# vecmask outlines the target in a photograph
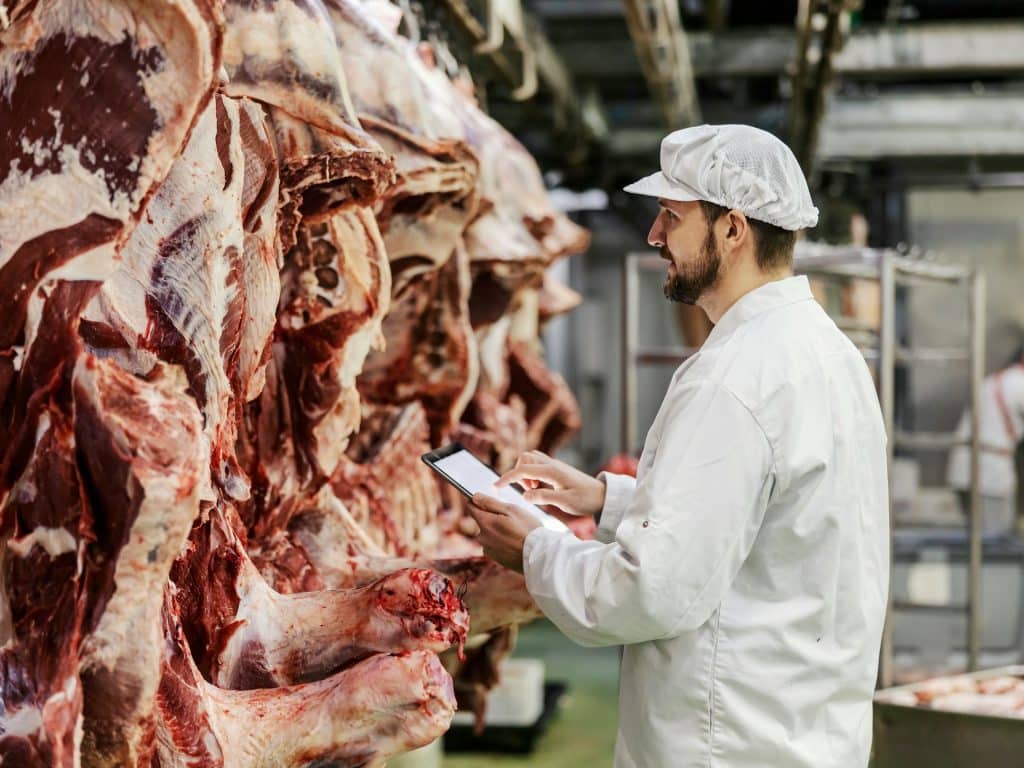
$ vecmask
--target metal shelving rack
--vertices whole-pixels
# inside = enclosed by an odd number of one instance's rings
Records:
[[[985,278],[978,270],[912,258],[896,251],[851,247],[838,247],[799,243],[794,264],[796,273],[833,278],[862,278],[880,282],[880,325],[876,341],[873,328],[845,318],[835,318],[839,327],[850,336],[868,360],[877,363],[879,397],[888,440],[887,452],[890,486],[890,524],[894,534],[896,527],[892,497],[892,467],[896,449],[917,450],[947,450],[962,444],[969,444],[971,484],[970,496],[967,603],[960,605],[940,608],[964,612],[967,617],[967,668],[975,670],[980,656],[982,543],[980,476],[980,437],[978,427],[981,389],[984,376],[985,313]],[[957,363],[968,364],[970,396],[970,437],[965,441],[953,433],[908,432],[895,428],[895,375],[898,366]],[[912,286],[921,284],[966,286],[968,295],[970,332],[967,344],[961,347],[925,348],[899,345],[896,335],[896,288],[902,285]],[[638,337],[640,303],[638,278],[641,271],[664,271],[665,262],[653,253],[628,253],[624,263],[624,344],[623,367],[624,406],[622,432],[624,450],[637,449],[637,367],[653,363],[681,363],[693,355],[694,349],[650,349],[640,346]],[[884,688],[892,684],[892,616],[893,608],[935,610],[934,606],[902,603],[895,607],[891,586],[879,668],[879,684]]]

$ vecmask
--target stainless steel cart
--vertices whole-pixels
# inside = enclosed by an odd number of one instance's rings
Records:
[[[936,710],[918,706],[910,706],[893,702],[894,694],[913,693],[920,685],[908,685],[877,692],[874,708],[874,736],[872,768],[978,768],[982,766],[1008,766],[1019,765],[1024,754],[1024,719]],[[1014,666],[974,673],[968,676],[979,681],[1004,676],[1024,677],[1024,667]]]

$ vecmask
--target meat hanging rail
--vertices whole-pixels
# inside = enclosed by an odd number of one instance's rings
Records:
[[[447,729],[458,700],[479,712],[517,624],[538,615],[520,576],[489,562],[461,531],[463,509],[415,458],[440,440],[461,436],[485,459],[504,467],[524,448],[554,449],[580,425],[574,399],[538,353],[540,322],[576,302],[544,272],[553,259],[586,249],[589,235],[551,207],[533,158],[414,45],[355,0],[0,0],[0,691],[0,763],[22,766],[363,766],[430,742]]]

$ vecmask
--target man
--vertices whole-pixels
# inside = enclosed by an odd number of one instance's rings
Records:
[[[671,300],[698,304],[716,325],[699,352],[678,369],[647,437],[636,481],[612,474],[595,479],[541,454],[525,454],[502,482],[523,481],[529,500],[577,514],[599,514],[599,541],[584,541],[539,527],[527,514],[484,496],[475,496],[473,514],[485,552],[506,566],[523,569],[530,592],[543,611],[568,637],[583,645],[623,645],[616,768],[850,768],[868,763],[872,726],[871,705],[887,592],[889,552],[885,435],[879,405],[864,359],[813,299],[806,279],[790,273],[796,232],[817,223],[817,213],[797,162],[787,147],[765,131],[736,125],[695,127],[672,133],[661,142],[661,171],[628,187],[626,191],[658,197],[661,208],[648,237],[669,263],[664,293]]]

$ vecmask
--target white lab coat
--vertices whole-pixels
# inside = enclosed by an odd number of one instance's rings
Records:
[[[549,618],[568,636],[582,645],[623,645],[616,768],[861,768],[867,764],[871,739],[873,694],[887,592],[889,548],[885,436],[876,393],[862,356],[814,301],[805,277],[771,283],[746,295],[724,315],[699,353],[678,369],[647,437],[636,481],[611,474],[597,542],[538,528],[525,541],[524,566],[528,589]]]
[[[1024,365],[1018,364],[986,377],[982,387],[979,431],[982,444],[980,459],[980,487],[983,495],[1000,499],[1014,499],[1017,483],[1014,453],[1017,445],[1024,436]],[[957,446],[950,453],[948,479],[951,486],[963,490],[970,489],[970,450],[968,446]],[[956,434],[965,439],[970,437],[970,412],[965,410],[960,420]]]

